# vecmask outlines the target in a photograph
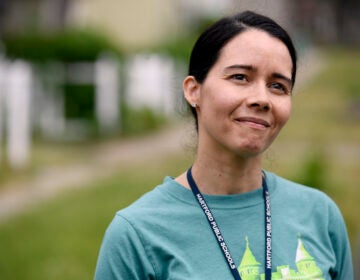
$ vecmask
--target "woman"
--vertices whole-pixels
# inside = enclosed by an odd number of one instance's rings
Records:
[[[99,255],[95,279],[307,279],[334,279],[349,280],[353,279],[351,255],[344,221],[336,205],[324,194],[318,191],[286,180],[262,169],[262,155],[271,144],[287,121],[291,111],[291,95],[296,75],[296,53],[289,35],[273,20],[252,12],[246,12],[222,19],[207,29],[198,39],[191,54],[189,72],[183,83],[184,95],[195,117],[198,134],[198,147],[195,161],[190,169],[174,179],[167,176],[163,183],[127,208],[118,212],[107,230]]]

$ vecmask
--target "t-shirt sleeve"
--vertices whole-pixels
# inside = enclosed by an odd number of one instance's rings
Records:
[[[155,279],[155,275],[154,270],[147,256],[141,235],[136,231],[130,222],[118,214],[117,214],[107,229],[99,253],[94,280],[130,280],[151,279]]]
[[[354,278],[353,272],[351,250],[346,227],[345,222],[340,211],[338,207],[334,203],[330,207],[330,216],[329,227],[330,237],[332,241],[333,247],[336,257],[336,263],[335,270],[333,273],[334,279],[342,280],[345,279],[353,280]]]

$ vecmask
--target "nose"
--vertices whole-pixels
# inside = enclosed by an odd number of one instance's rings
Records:
[[[271,107],[270,99],[269,98],[269,94],[267,91],[267,87],[264,85],[257,84],[259,85],[254,86],[251,93],[250,92],[249,97],[247,103],[248,107],[259,110],[264,111],[269,111]]]

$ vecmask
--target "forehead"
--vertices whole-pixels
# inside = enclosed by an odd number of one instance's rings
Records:
[[[218,60],[214,66],[223,67],[227,67],[233,64],[245,64],[259,67],[272,65],[272,66],[277,68],[283,72],[287,72],[291,73],[292,65],[292,61],[288,50],[285,44],[277,38],[274,37],[263,31],[255,29],[249,29],[236,36],[225,45],[222,49]]]

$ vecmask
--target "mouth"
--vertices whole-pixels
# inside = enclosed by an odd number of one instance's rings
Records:
[[[265,129],[269,127],[270,127],[270,123],[262,119],[251,117],[239,117],[241,118],[236,118],[235,121],[242,124],[246,125],[253,128],[260,129]]]

